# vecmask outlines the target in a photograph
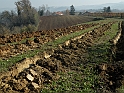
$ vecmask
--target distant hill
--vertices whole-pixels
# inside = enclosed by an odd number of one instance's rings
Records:
[[[81,10],[94,9],[103,9],[103,7],[108,7],[109,6],[112,8],[110,9],[124,10],[124,2],[119,2],[121,3],[109,3],[98,5],[89,5],[75,6],[76,11],[77,10]],[[70,9],[70,6],[63,6],[59,7],[50,7],[50,10],[53,11],[62,11],[68,9]]]
[[[83,10],[96,9],[103,9],[103,7],[108,7],[109,6],[112,8],[110,9],[124,10],[124,2],[119,2],[121,3],[109,3],[98,5],[86,5],[78,6],[74,6],[77,11],[79,10]],[[70,6],[64,6],[56,7],[52,6],[54,7],[49,7],[49,9],[51,12],[58,11],[65,11],[66,9],[70,9]],[[4,10],[10,10],[8,11],[13,10],[15,9],[13,8],[0,8],[0,12]],[[39,6],[38,5],[38,7],[39,7]]]
[[[121,10],[124,9],[124,2],[119,2],[121,3],[109,3],[98,5],[84,5],[75,7],[78,9],[76,10],[85,9],[103,9],[103,7],[107,7],[110,6],[112,10],[113,9],[117,9]]]

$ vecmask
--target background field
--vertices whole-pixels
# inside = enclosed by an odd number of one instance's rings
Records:
[[[48,30],[58,28],[62,28],[70,26],[79,24],[91,21],[93,20],[93,17],[78,16],[72,16],[70,15],[66,16],[62,15],[64,16],[44,16],[40,18],[40,23],[38,29],[39,30]]]

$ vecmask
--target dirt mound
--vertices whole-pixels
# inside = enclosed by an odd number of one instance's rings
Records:
[[[101,79],[102,80],[100,81],[105,83],[101,85],[99,83],[99,85],[100,88],[98,88],[102,90],[98,90],[99,92],[100,93],[112,93],[110,92],[114,93],[117,92],[118,93],[117,90],[119,88],[123,85],[124,85],[124,67],[123,69],[124,65],[124,61],[119,62],[110,64],[102,64],[96,67],[96,71],[97,69],[99,76],[100,74]]]
[[[28,92],[35,93],[39,93],[40,89],[42,88],[44,83],[49,83],[52,81],[50,80],[55,80],[59,78],[56,73],[56,71],[60,71],[62,67],[60,66],[62,66],[60,61],[56,60],[51,58],[51,59],[42,58],[35,57],[35,58],[31,59],[33,58],[28,59],[24,59],[21,63],[17,64],[10,69],[10,71],[2,76],[1,77],[1,88],[3,92],[4,93],[9,93],[7,92],[14,93],[30,93]]]
[[[95,39],[103,35],[103,33],[109,29],[113,23],[109,23],[103,25],[98,28],[94,29],[93,31],[89,31],[89,32],[82,35],[66,42],[58,47],[57,49],[44,52],[38,55],[42,55],[40,56],[36,56],[32,58],[27,58],[16,64],[11,68],[10,69],[8,72],[1,74],[0,79],[0,92],[3,93],[9,93],[7,92],[14,93],[40,93],[40,89],[42,89],[44,84],[50,83],[53,80],[55,80],[59,78],[59,76],[55,73],[59,71],[64,71],[68,68],[71,68],[80,65],[80,63],[85,64],[85,62],[87,62],[86,52],[86,48],[90,46],[94,43]]]
[[[116,46],[116,55],[115,53],[116,59],[114,60],[119,61],[124,60],[124,20],[121,25],[122,28],[120,29],[122,29],[121,34],[120,40],[119,38],[117,45]]]
[[[112,49],[112,60],[113,58],[112,62],[108,63],[109,64],[105,63],[101,64],[96,66],[95,71],[96,71],[99,76],[100,74],[101,79],[99,80],[102,82],[104,82],[104,84],[99,84],[99,88],[98,92],[101,93],[124,93],[122,92],[121,92],[119,88],[122,86],[124,86],[124,56],[123,58],[124,52],[124,48],[123,50],[124,44],[124,23],[123,21],[120,25],[119,30],[120,30],[118,34],[117,32],[117,36],[116,36],[113,41],[113,45],[111,49]]]

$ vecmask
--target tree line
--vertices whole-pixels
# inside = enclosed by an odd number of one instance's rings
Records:
[[[10,10],[12,11],[4,11],[1,13],[0,14],[0,35],[5,35],[9,34],[20,33],[30,31],[36,31],[38,28],[39,23],[40,19],[40,16],[48,16],[52,13],[49,10],[49,8],[47,4],[46,6],[44,5],[38,8],[37,10],[36,8],[31,6],[31,4],[30,0],[21,0],[16,2],[15,1],[16,11]]]
[[[10,10],[12,11],[4,11],[1,13],[0,14],[0,35],[4,35],[16,33],[20,33],[28,31],[35,31],[37,30],[40,19],[39,20],[40,16],[50,16],[48,15],[52,14],[49,10],[49,8],[47,4],[46,6],[44,5],[42,6],[37,9],[31,6],[31,4],[30,0],[21,0],[16,2],[15,1],[16,11]],[[63,14],[68,15],[69,15],[69,11],[68,9],[65,11],[63,11]],[[71,10],[72,12],[75,11],[73,6],[72,5],[73,10]],[[70,13],[71,15],[71,12]]]
[[[52,13],[49,10],[49,9],[48,5],[45,6],[44,4],[41,8],[40,6],[39,9],[37,9],[31,6],[31,4],[30,0],[21,0],[16,2],[15,1],[16,11],[10,10],[12,11],[4,11],[1,13],[0,14],[0,35],[4,35],[16,33],[20,33],[28,31],[35,31],[37,30],[40,19],[39,20],[40,16],[48,16]],[[75,15],[75,9],[73,5],[71,7],[70,5],[70,10],[67,9],[66,11],[63,11],[63,14],[68,15]],[[110,7],[105,7],[104,10],[106,12],[110,12]]]
[[[23,0],[15,2],[16,8],[17,11],[3,11],[0,15],[0,34],[4,35],[6,34],[19,32],[20,33],[26,31],[31,31],[36,30],[36,28],[39,22],[39,16],[37,10],[36,8],[35,10],[35,8],[31,6],[31,2],[28,0]]]

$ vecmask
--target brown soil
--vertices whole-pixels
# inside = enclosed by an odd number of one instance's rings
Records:
[[[57,28],[58,30],[58,28],[62,28],[74,25],[80,24],[94,20],[93,17],[78,16],[72,15],[74,16],[69,15],[67,16],[63,15],[65,16],[42,16],[40,19],[39,31],[40,30],[49,30]]]
[[[100,87],[98,91],[98,93],[122,93],[124,92],[120,92],[119,89],[122,86],[124,86],[124,20],[121,25],[121,34],[120,38],[117,43],[115,47],[115,45],[111,47],[113,48],[111,49],[115,49],[111,51],[113,51],[113,58],[112,62],[107,64],[106,63],[100,64],[102,65],[97,65],[95,69],[101,77],[101,82],[104,82],[104,85],[99,85]]]
[[[79,65],[80,63],[85,64],[86,64],[87,60],[87,55],[86,57],[87,51],[86,49],[94,44],[95,39],[102,36],[106,30],[110,29],[110,28],[113,23],[107,23],[109,24],[105,24],[91,31],[64,43],[64,44],[59,46],[58,48],[54,50],[52,49],[44,52],[38,55],[42,55],[40,56],[36,56],[32,58],[26,58],[16,64],[12,67],[11,67],[9,71],[6,72],[1,74],[0,79],[0,93],[40,93],[40,89],[42,89],[44,84],[51,83],[51,81],[58,79],[60,77],[55,73],[57,72],[66,70],[66,68],[70,68],[70,69]],[[109,67],[108,65],[107,69],[111,68],[111,66]],[[117,71],[113,69],[109,71]],[[27,41],[27,45],[28,44],[31,42]],[[106,70],[106,69],[107,68],[103,69]],[[112,83],[111,86],[113,83],[112,81]],[[100,70],[99,68],[98,70]],[[99,73],[101,73],[100,71]],[[107,73],[109,73],[108,71]]]
[[[0,43],[4,45],[1,45],[0,48],[0,58],[2,59],[6,59],[17,55],[25,52],[29,50],[33,50],[38,48],[42,46],[44,44],[50,41],[52,41],[62,36],[78,31],[83,30],[87,28],[89,28],[100,24],[98,23],[93,23],[89,24],[83,24],[76,26],[78,25],[74,26],[69,26],[65,28],[62,28],[50,30],[46,31],[47,30],[32,32],[28,33],[30,32],[28,32],[20,34],[15,34],[8,36],[3,36],[5,37],[1,36],[0,39]],[[21,43],[21,41],[24,41],[22,40],[26,40],[25,42]],[[11,42],[8,43],[8,39],[10,41],[11,39]],[[15,43],[17,44],[12,44]]]
[[[120,92],[116,90],[121,87],[123,84],[124,86],[124,67],[123,69],[124,65],[124,61],[119,61],[121,62],[117,62],[109,64],[102,64],[98,66],[96,66],[96,71],[97,69],[99,76],[100,74],[101,80],[100,81],[105,83],[101,85],[99,85],[99,87],[98,91],[97,89],[98,93],[118,93]]]

